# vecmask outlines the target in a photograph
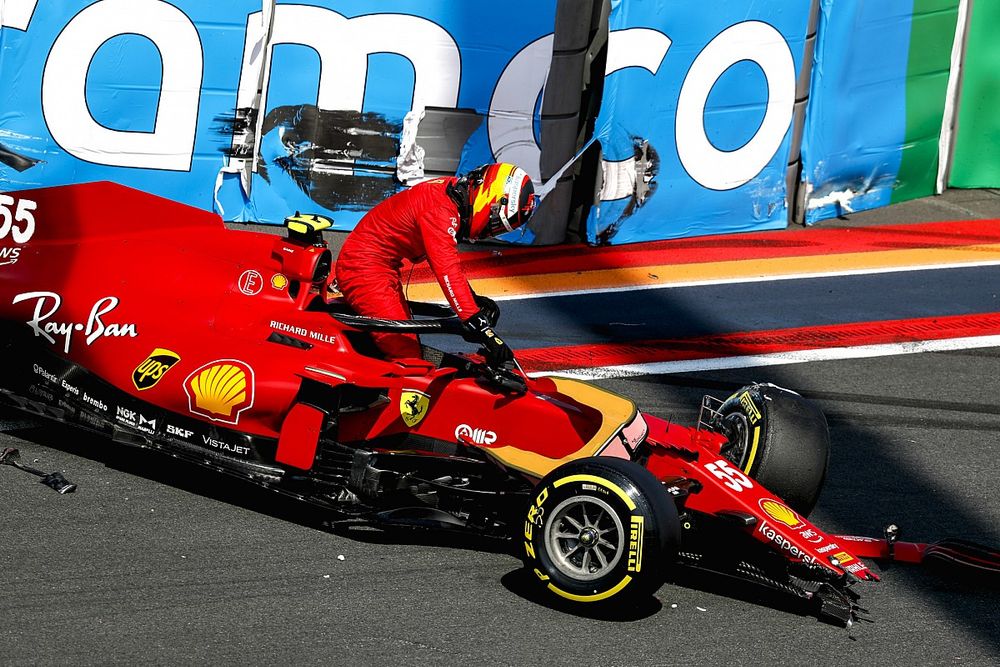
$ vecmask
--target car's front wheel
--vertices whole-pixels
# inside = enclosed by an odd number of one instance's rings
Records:
[[[794,392],[771,384],[756,383],[742,388],[730,396],[721,406],[713,427],[729,439],[722,453],[746,474],[780,497],[799,513],[807,517],[818,500],[827,471],[830,447],[828,426],[822,411],[813,403]]]
[[[565,464],[546,476],[534,489],[523,527],[523,560],[537,581],[558,597],[582,603],[606,603],[634,599],[652,594],[662,583],[680,541],[680,527],[675,502],[651,473],[635,463],[614,458],[586,458]]]

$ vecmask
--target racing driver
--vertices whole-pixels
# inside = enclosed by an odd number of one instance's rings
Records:
[[[531,180],[523,170],[507,163],[494,163],[477,168],[460,178],[448,177],[426,181],[394,195],[376,206],[364,216],[345,241],[336,264],[337,285],[350,305],[361,315],[389,319],[410,319],[411,315],[402,288],[401,269],[404,258],[416,264],[426,258],[450,305],[472,337],[484,347],[493,362],[502,365],[513,360],[513,353],[493,329],[499,313],[495,303],[474,293],[463,273],[457,246],[458,242],[483,240],[518,228],[527,222],[537,204]],[[389,359],[420,358],[421,349],[416,335],[393,333],[372,333],[376,344]]]

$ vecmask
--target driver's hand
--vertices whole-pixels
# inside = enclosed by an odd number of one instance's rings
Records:
[[[500,309],[497,303],[489,297],[482,296],[474,293],[473,295],[475,302],[480,309],[478,314],[482,314],[489,322],[494,328],[497,324],[500,316]]]
[[[463,324],[467,330],[473,334],[472,338],[486,349],[488,362],[490,366],[503,367],[514,361],[514,355],[509,346],[497,335],[487,315],[481,309]]]

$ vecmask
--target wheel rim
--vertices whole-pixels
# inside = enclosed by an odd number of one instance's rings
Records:
[[[546,548],[556,568],[566,575],[576,580],[587,581],[598,579],[614,569],[621,558],[625,545],[625,535],[621,519],[610,505],[599,498],[588,496],[576,496],[565,500],[556,506],[545,530]]]
[[[740,413],[731,413],[724,418],[724,433],[728,439],[729,445],[723,448],[721,453],[727,458],[742,469],[748,451],[749,431],[749,425],[745,416]]]

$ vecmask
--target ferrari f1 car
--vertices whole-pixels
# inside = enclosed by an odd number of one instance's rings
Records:
[[[376,331],[462,335],[458,320],[432,304],[413,304],[414,321],[360,318],[331,291],[332,254],[320,233],[330,221],[300,214],[288,219],[286,236],[227,230],[218,216],[113,184],[97,183],[0,195],[0,315],[5,371],[0,379],[0,397],[17,408],[108,435],[115,442],[163,451],[330,509],[379,523],[470,531],[511,538],[533,581],[553,595],[581,604],[609,604],[651,594],[678,563],[749,580],[806,600],[820,617],[848,625],[860,612],[853,583],[877,579],[863,557],[954,558],[984,569],[996,568],[997,553],[960,543],[896,545],[893,533],[880,540],[829,535],[807,519],[823,486],[830,445],[825,417],[796,393],[763,383],[746,386],[724,400],[705,397],[698,425],[682,426],[639,411],[631,400],[584,382],[558,377],[529,377],[474,354],[457,355],[425,347],[422,357],[399,362],[382,359],[369,334]]]

